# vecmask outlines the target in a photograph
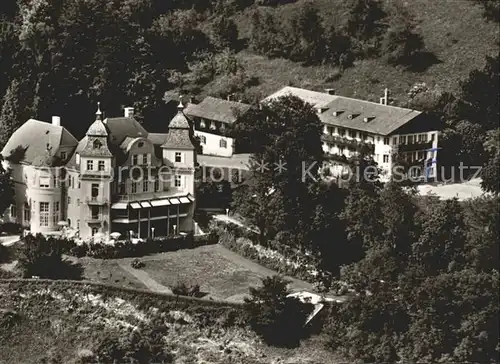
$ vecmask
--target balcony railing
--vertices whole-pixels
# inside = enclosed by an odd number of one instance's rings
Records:
[[[344,137],[330,135],[326,134],[322,134],[321,139],[323,141],[330,144],[336,144],[340,147],[346,147],[351,148],[358,152],[363,149],[367,148],[366,150],[370,153],[374,153],[374,149],[375,147],[373,143],[369,143],[346,138]]]
[[[89,224],[102,224],[102,220],[101,216],[89,216],[84,220]]]
[[[108,199],[102,196],[95,196],[91,197],[87,197],[86,199],[86,203],[89,205],[100,206],[107,205],[108,203]]]
[[[433,144],[432,140],[428,142],[420,142],[408,144],[398,144],[397,148],[399,152],[404,152],[415,151],[431,149],[433,145]]]

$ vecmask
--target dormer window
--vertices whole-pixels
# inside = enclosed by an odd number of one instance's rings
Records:
[[[341,115],[343,111],[333,111],[333,116],[337,117]]]
[[[93,143],[93,148],[96,149],[100,149],[102,147],[102,143],[98,140],[95,140]]]
[[[217,123],[214,122],[210,123],[210,130],[216,130],[216,124]]]
[[[206,124],[204,120],[202,119],[199,124],[200,126],[200,128],[205,128],[206,126]]]
[[[47,176],[42,176],[39,178],[39,182],[40,188],[49,188],[50,186],[50,178]]]

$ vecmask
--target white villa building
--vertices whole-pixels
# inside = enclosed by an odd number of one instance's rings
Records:
[[[333,165],[335,173],[341,173],[347,158],[359,152],[361,147],[369,149],[382,172],[381,180],[385,180],[389,178],[396,164],[394,155],[398,154],[411,166],[422,167],[412,169],[413,174],[425,175],[427,179],[434,180],[437,176],[438,141],[439,133],[435,126],[430,123],[425,114],[414,110],[387,105],[387,89],[385,96],[378,103],[335,95],[334,90],[329,89],[324,92],[318,92],[292,87],[285,87],[263,100],[264,102],[287,95],[293,95],[312,105],[316,109],[323,126],[322,144],[324,152],[329,155]]]
[[[54,116],[51,123],[30,119],[15,131],[2,151],[2,155],[8,158],[19,145],[25,150],[24,158],[9,162],[13,172],[16,202],[8,213],[10,221],[20,223],[33,233],[51,233],[59,230],[61,223],[76,231],[82,239],[100,235],[107,238],[113,231],[125,236],[132,235],[141,237],[162,236],[194,231],[194,179],[196,156],[191,127],[180,103],[177,115],[169,122],[165,120],[165,133],[149,133],[134,119],[133,108],[126,108],[124,116],[103,119],[101,111],[97,111],[95,121],[91,122],[85,136],[79,141],[62,125],[60,117]]]
[[[210,97],[206,97],[201,103],[197,104],[189,103],[184,112],[191,120],[194,127],[194,134],[199,137],[202,148],[202,154],[207,155],[225,157],[232,157],[235,152],[235,140],[227,134],[233,123],[242,115],[250,109],[250,105],[239,102]]]

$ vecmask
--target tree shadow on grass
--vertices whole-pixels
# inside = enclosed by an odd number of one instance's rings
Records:
[[[61,263],[55,275],[56,279],[79,280],[83,280],[83,274],[84,270],[81,264],[73,262],[65,258]]]
[[[407,63],[407,70],[416,73],[420,73],[425,71],[433,65],[443,63],[433,52],[426,51],[422,51],[414,55]]]

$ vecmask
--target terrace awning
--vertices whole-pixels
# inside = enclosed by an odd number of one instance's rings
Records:
[[[113,209],[127,209],[128,204],[127,203],[123,203],[117,202],[119,203],[115,203],[110,207]]]
[[[155,200],[151,201],[151,205],[154,207],[159,206],[163,206],[170,205],[170,203],[168,199],[162,199],[158,200]]]
[[[155,199],[151,199],[140,201],[135,201],[130,203],[130,206],[134,209],[149,208],[153,207],[173,205],[184,204],[189,204],[194,201],[194,197],[190,194],[186,196],[176,197],[172,197]],[[116,203],[112,205],[112,209],[126,209],[129,204],[127,203]]]

